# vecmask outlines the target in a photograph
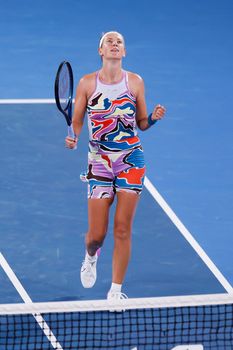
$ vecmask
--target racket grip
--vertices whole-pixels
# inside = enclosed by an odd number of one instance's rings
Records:
[[[75,135],[72,124],[69,126],[68,127],[68,136],[74,139],[75,139]],[[78,147],[76,146],[72,149],[74,150]]]
[[[75,138],[74,129],[73,131],[72,123],[69,127],[68,125],[68,136],[72,138]]]

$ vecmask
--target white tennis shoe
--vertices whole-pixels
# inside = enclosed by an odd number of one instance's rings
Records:
[[[82,264],[80,275],[81,281],[84,288],[92,288],[94,285],[96,281],[97,276],[97,272],[96,269],[98,256],[97,253],[91,259],[86,255],[84,260]]]
[[[113,291],[110,290],[107,295],[107,299],[110,303],[117,304],[118,304],[117,302],[124,299],[128,299],[127,295],[121,292],[117,292]],[[113,304],[113,308],[110,308],[109,311],[112,312],[123,312],[126,310],[122,309],[118,309],[117,306],[114,310],[114,306]]]

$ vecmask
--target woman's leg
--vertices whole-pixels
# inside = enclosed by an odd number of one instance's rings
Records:
[[[89,225],[88,231],[86,235],[86,248],[89,255],[91,256],[95,255],[96,251],[102,246],[108,228],[109,210],[111,205],[113,201],[113,198],[91,199],[91,197],[88,201],[88,227]]]
[[[112,274],[112,282],[116,284],[122,284],[126,273],[127,268],[131,253],[131,236],[133,220],[139,198],[139,196],[136,192],[119,191],[117,194],[117,203],[115,216],[114,223],[114,249],[113,253]]]
[[[108,224],[109,210],[113,200],[113,198],[105,198],[101,199],[88,199],[88,218],[89,226],[88,231],[86,235],[86,253],[85,258],[82,265],[80,275],[81,281],[84,288],[90,288],[94,286],[97,277],[96,268],[98,256],[97,255],[97,250],[102,246],[105,236],[107,232]]]

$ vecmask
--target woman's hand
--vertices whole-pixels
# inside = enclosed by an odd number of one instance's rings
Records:
[[[68,135],[65,139],[65,146],[70,149],[73,149],[77,147],[77,143],[78,139],[77,137],[73,138],[69,136]]]
[[[166,111],[165,107],[159,104],[157,105],[156,105],[152,114],[151,119],[154,120],[161,120],[164,116]]]

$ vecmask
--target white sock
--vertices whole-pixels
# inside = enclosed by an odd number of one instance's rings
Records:
[[[113,292],[121,292],[122,284],[112,283],[111,286],[110,291]]]
[[[85,259],[86,259],[90,262],[96,261],[97,257],[97,254],[93,255],[95,256],[90,256],[86,250],[86,254]]]

